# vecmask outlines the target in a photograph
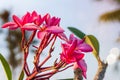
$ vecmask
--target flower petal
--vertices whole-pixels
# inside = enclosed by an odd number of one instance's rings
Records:
[[[74,40],[77,40],[75,36],[74,38],[74,34],[70,34],[69,41],[67,42],[71,44]]]
[[[20,27],[23,25],[22,21],[15,15],[13,15],[13,19],[16,24]]]
[[[93,50],[91,46],[85,43],[82,44],[78,46],[81,51],[86,52],[91,52]]]
[[[75,39],[69,48],[68,52],[67,50],[68,55],[72,56],[71,55],[71,53],[72,55],[76,47],[77,43],[77,41]]]
[[[79,60],[81,61],[77,62],[78,67],[82,70],[82,75],[86,78],[87,65],[85,61],[86,60]]]
[[[26,24],[22,27],[21,28],[25,30],[37,30],[38,28],[38,26],[33,23],[28,23]]]
[[[60,33],[59,35],[58,33],[58,37],[63,40],[67,42],[68,42],[68,39],[64,33]]]
[[[7,22],[9,23],[4,23],[6,24],[2,25],[2,28],[7,28],[8,27],[10,29],[17,29],[19,27],[13,22]]]
[[[44,31],[40,32],[42,31],[38,31],[37,36],[38,38],[42,40],[47,32]]]
[[[46,24],[49,25],[50,25],[50,18],[51,18],[50,14],[46,14],[43,18],[44,18]]]
[[[51,27],[47,27],[46,30],[46,31],[50,32],[54,34],[56,34],[64,32],[64,31],[61,27],[55,26],[49,26]]]
[[[36,17],[37,16],[37,12],[35,11],[32,12],[32,17]]]
[[[29,12],[28,11],[22,19],[23,19],[23,25],[27,23],[33,22],[32,21],[32,19]]]
[[[76,62],[77,61],[81,60],[84,56],[84,54],[80,53],[74,53],[74,55],[72,55],[76,58]]]

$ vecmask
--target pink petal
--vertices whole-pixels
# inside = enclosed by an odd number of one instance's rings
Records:
[[[82,72],[82,76],[83,75],[86,80],[87,78],[86,72]]]
[[[85,43],[82,44],[78,46],[81,51],[86,52],[91,52],[93,50],[91,46]]]
[[[75,57],[77,61],[83,59],[84,55],[85,54],[79,53],[74,53],[73,57],[74,56]]]
[[[32,17],[31,19],[30,14],[28,11],[26,15],[25,13],[25,16],[23,18],[23,25],[27,23],[31,22]]]
[[[68,44],[69,42],[70,44],[75,40],[77,40],[75,36],[74,38],[74,34],[70,34],[69,40]]]
[[[74,69],[80,68],[82,71],[82,75],[85,77],[83,78],[88,78],[86,77],[87,65],[84,60],[80,60],[80,61],[74,63],[73,69],[76,70]]]
[[[9,27],[9,29],[17,29],[19,27],[13,22],[7,22],[9,23],[4,23],[6,24],[2,25],[2,28],[6,28]]]
[[[58,37],[63,40],[67,42],[68,42],[68,39],[64,33],[60,33],[59,35],[58,33]]]
[[[76,47],[77,43],[77,42],[78,41],[74,40],[69,48],[68,52],[67,53],[71,55],[71,53],[72,55]]]
[[[60,22],[60,18],[56,18],[56,19],[53,24],[54,25],[58,25]]]
[[[52,17],[50,21],[50,26],[55,26],[59,24],[60,20],[60,18]]]
[[[78,39],[78,43],[76,44],[80,45],[84,43],[85,39]]]
[[[41,18],[41,15],[37,15],[39,16],[34,17],[34,23],[39,26],[43,23],[44,20]]]
[[[26,24],[22,27],[21,28],[25,30],[37,30],[38,28],[38,26],[32,23],[28,23]]]
[[[81,61],[77,62],[79,68],[83,71],[82,75],[86,78],[87,67],[87,63],[86,65],[85,60],[79,60]]]
[[[47,27],[46,30],[46,31],[50,32],[54,34],[56,34],[64,32],[64,31],[61,27],[55,26],[49,26],[51,27]]]
[[[37,16],[37,12],[35,11],[32,12],[32,17],[36,17]]]
[[[38,31],[37,36],[38,38],[42,40],[47,32],[44,31],[40,32],[42,31]]]
[[[66,48],[66,44],[61,44],[62,50],[62,52],[67,53],[65,52],[67,47]]]
[[[13,15],[13,19],[16,24],[20,27],[23,25],[22,21],[15,15]]]
[[[44,17],[44,19],[47,25],[50,25],[50,18],[51,18],[50,14],[46,14]]]

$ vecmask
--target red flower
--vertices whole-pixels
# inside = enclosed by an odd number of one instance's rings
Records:
[[[34,10],[31,15],[28,11],[21,19],[19,18],[15,15],[13,15],[13,22],[9,22],[4,24],[2,27],[3,28],[7,28],[8,27],[10,29],[15,29],[19,28],[27,30],[37,30],[38,28],[39,25],[40,27],[40,23],[41,25],[44,19],[40,17],[42,16],[38,15]]]
[[[85,73],[86,72],[86,67],[87,66],[83,65],[83,61],[82,60],[84,56],[84,52],[91,52],[92,50],[91,46],[90,46],[83,41],[85,40],[78,39],[75,37],[73,37],[75,36],[71,34],[68,42],[60,45],[62,45],[62,53],[60,55],[61,60],[67,63],[68,64],[72,63],[76,64],[79,68],[82,68],[80,69],[84,71]],[[85,74],[84,72],[84,77],[85,75]]]
[[[43,37],[46,35],[44,34],[51,33],[57,35],[62,33],[65,31],[59,26],[60,22],[60,18],[52,17],[51,18],[49,14],[47,14],[46,16],[45,14],[44,20],[45,18],[45,23],[41,26],[39,31],[38,34],[38,38],[43,39]]]

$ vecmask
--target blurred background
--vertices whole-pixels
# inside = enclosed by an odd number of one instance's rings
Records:
[[[56,16],[61,18],[61,25],[64,30],[65,28],[65,32],[68,36],[72,33],[66,28],[71,26],[77,28],[87,34],[91,34],[93,35],[99,40],[100,44],[100,56],[103,61],[105,61],[107,56],[112,48],[116,47],[120,49],[120,4],[120,0],[33,0],[10,0],[0,0],[0,26],[4,23],[10,21],[13,14],[14,14],[21,17],[23,15],[28,11],[29,12],[36,11],[40,14],[45,15],[43,14],[49,13],[53,16]],[[12,80],[17,80],[18,74],[21,70],[22,62],[22,52],[20,46],[20,41],[21,35],[19,30],[14,31],[10,31],[7,29],[1,29],[0,27],[0,52],[7,60],[11,66],[12,71],[14,75]],[[117,62],[113,65],[109,65],[106,72],[104,80],[120,80],[120,57]],[[97,69],[97,62],[96,60],[91,53],[85,56],[85,60],[86,60],[88,66],[87,75],[87,80],[93,80],[95,74]],[[52,80],[69,78],[73,78],[74,74],[72,68],[69,68],[69,69],[63,72],[61,72],[55,75],[50,79]],[[0,80],[6,80],[2,65],[0,63]],[[53,54],[53,60],[49,61],[47,65],[51,64],[51,61],[52,61],[57,57],[60,52],[58,54],[58,47],[55,47],[55,51]],[[28,62],[32,62],[32,56],[35,54],[32,54],[32,50],[31,49],[31,54],[29,60],[28,58]],[[59,43],[58,41],[56,45],[60,45],[60,41]],[[37,44],[37,41],[35,41],[34,44]],[[30,66],[33,63],[29,63]],[[44,54],[42,57],[45,58]]]

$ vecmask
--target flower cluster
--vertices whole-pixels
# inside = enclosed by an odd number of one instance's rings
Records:
[[[60,22],[60,18],[52,17],[48,14],[44,15],[43,18],[40,14],[39,16],[34,10],[32,13],[27,12],[21,19],[19,18],[15,15],[13,15],[13,22],[9,22],[4,24],[2,27],[3,28],[7,28],[8,26],[8,28],[13,30],[19,28],[22,30],[33,30],[31,31],[36,30],[38,30],[38,35],[37,33],[38,38],[43,39],[43,38],[47,32],[49,32],[53,34],[57,34],[56,35],[64,32],[64,30],[59,26]],[[61,35],[65,37],[65,36],[61,34]]]
[[[37,79],[43,80],[48,79],[53,75],[58,72],[62,71],[72,66],[74,66],[74,69],[79,68],[82,70],[82,73],[85,78],[86,78],[87,65],[86,64],[83,58],[85,54],[83,53],[87,52],[91,52],[92,50],[92,49],[89,45],[84,42],[84,39],[80,39],[76,38],[73,34],[71,34],[69,40],[64,33],[64,30],[61,28],[60,23],[60,18],[54,17],[52,17],[48,14],[42,16],[38,14],[34,11],[31,13],[27,12],[22,18],[20,18],[15,15],[13,15],[13,21],[11,22],[6,23],[1,27],[4,28],[10,28],[8,29],[13,30],[19,28],[21,28],[20,29],[22,33],[22,42],[21,40],[23,50],[24,52],[24,60],[23,69],[27,76],[27,80],[39,80]],[[62,51],[60,54],[60,61],[57,60],[57,58],[54,62],[54,65],[45,67],[43,65],[50,59],[52,55],[51,55],[54,50],[54,45],[57,37],[58,37],[62,40],[66,42],[65,43],[61,43]],[[32,71],[30,71],[29,66],[27,63],[27,59],[29,54],[29,48],[33,40],[36,35],[37,35],[38,39],[41,40],[39,46],[34,46],[36,49],[33,64],[34,62],[34,67]],[[49,48],[48,54],[44,60],[42,61],[40,61],[41,54],[42,52],[48,45],[51,45],[50,50]],[[29,39],[25,39],[25,32],[27,31],[31,31],[32,34],[30,35]]]
[[[89,45],[84,42],[84,39],[81,40],[76,38],[76,36],[75,38],[73,34],[71,34],[68,42],[64,44],[60,44],[62,45],[62,51],[61,56],[60,56],[62,60],[66,62],[67,64],[72,63],[74,63],[74,68],[79,68],[83,71],[83,75],[86,79],[86,73],[87,69],[86,71],[87,67],[85,61],[83,60],[84,54],[84,52],[91,52],[92,50],[92,49]]]

